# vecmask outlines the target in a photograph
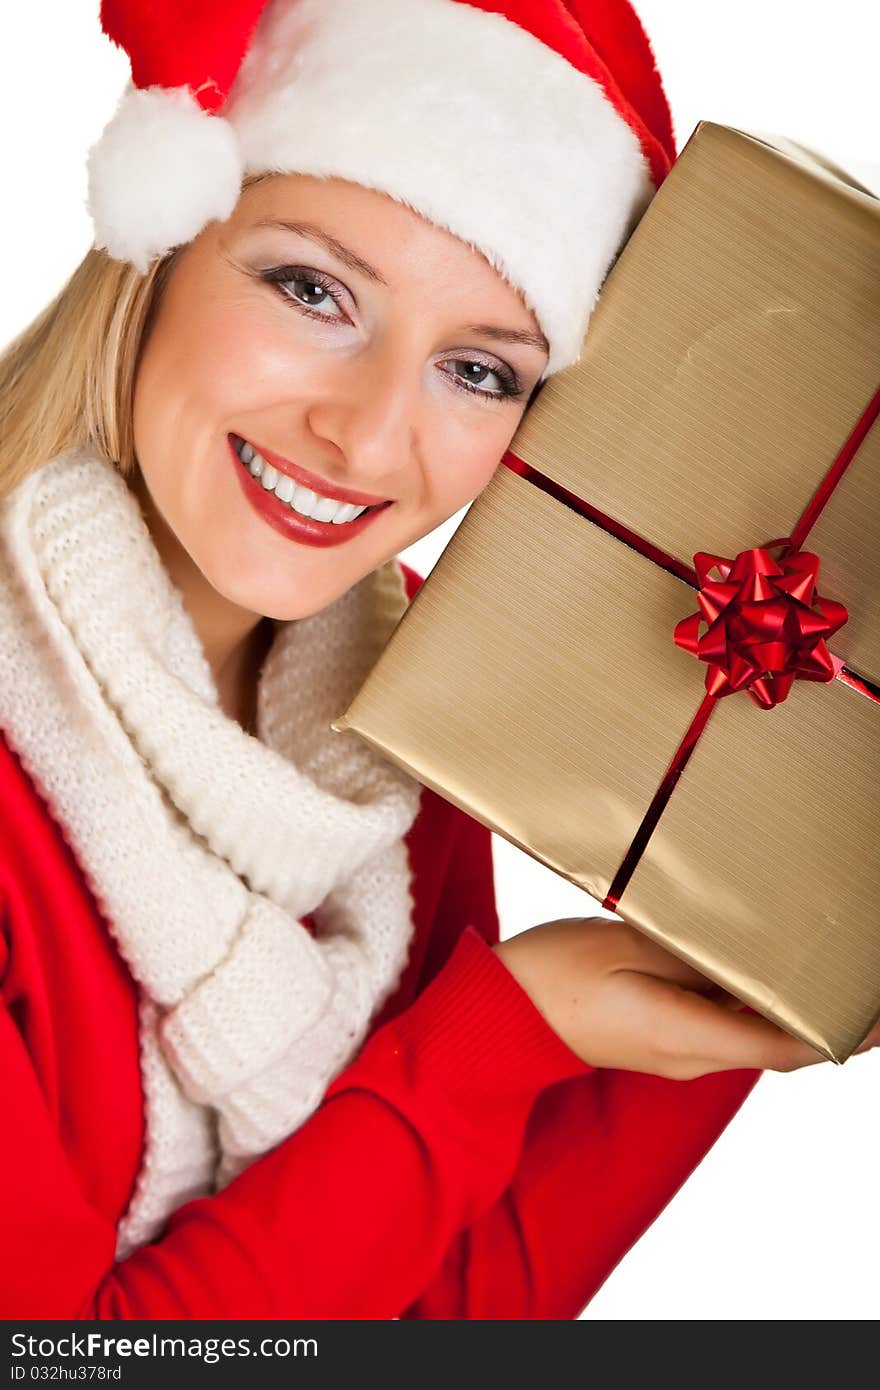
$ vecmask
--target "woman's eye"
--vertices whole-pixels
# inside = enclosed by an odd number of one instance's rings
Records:
[[[503,399],[522,394],[512,373],[508,375],[499,369],[493,368],[483,363],[461,359],[448,359],[446,365],[454,369],[451,374],[457,388],[472,392],[489,399]]]
[[[318,318],[342,319],[347,318],[341,307],[342,296],[341,287],[317,273],[304,270],[300,271],[287,267],[278,270],[267,272],[264,278],[270,281],[286,299],[291,300],[304,311]]]

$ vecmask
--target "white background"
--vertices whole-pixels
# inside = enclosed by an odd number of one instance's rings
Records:
[[[826,1062],[785,1077],[768,1073],[697,1172],[618,1267],[583,1315],[588,1319],[873,1319],[880,1315],[880,1207],[876,1194],[880,1052],[836,1066]],[[880,106],[876,56],[880,48],[880,8],[871,0],[837,0],[833,6],[785,0],[636,0],[673,106],[679,150],[700,118],[780,133],[820,149],[880,191]],[[42,0],[42,4],[5,6],[0,13],[0,50],[5,58],[0,107],[6,187],[0,228],[0,345],[27,323],[63,284],[92,241],[84,204],[86,152],[110,116],[128,73],[127,59],[99,33],[97,0]],[[496,878],[504,936],[543,920],[596,912],[592,899],[495,836]],[[459,514],[403,556],[426,575],[464,513]]]

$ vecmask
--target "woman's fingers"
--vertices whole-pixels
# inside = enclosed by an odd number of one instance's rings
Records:
[[[801,1040],[794,1037],[777,1025],[758,1015],[722,1009],[713,1003],[694,996],[693,1005],[694,1012],[705,1012],[707,1055],[712,1070],[754,1068],[787,1072],[828,1060],[824,1055]]]
[[[678,1079],[689,1079],[717,1071],[736,1069],[790,1071],[826,1060],[822,1053],[747,1008],[730,993],[646,935],[617,918],[567,918],[542,923],[493,947],[552,1027],[584,1061],[596,1067],[628,1069]],[[880,1024],[857,1051],[880,1043]]]
[[[723,1065],[713,1069],[729,1069],[736,1066],[755,1067],[785,1072],[828,1060],[822,1053],[759,1015],[727,1012],[712,1019],[709,1014],[719,1006],[695,995],[691,1007],[692,1013],[705,1015],[707,1026],[713,1030],[714,1048]],[[880,1023],[852,1054],[867,1052],[880,1044]],[[744,1056],[748,1060],[736,1062],[735,1058]]]
[[[627,923],[623,934],[618,934],[615,944],[618,964],[613,969],[639,975],[658,984],[657,1001],[669,1005],[671,995],[677,988],[680,1030],[670,1029],[665,1018],[657,1024],[666,1034],[667,1045],[680,1056],[682,1065],[699,1064],[702,1071],[744,1068],[789,1071],[828,1060],[823,1054],[758,1014],[744,1013],[745,1003]],[[880,1020],[853,1054],[864,1053],[880,1045]]]
[[[656,1021],[655,1042],[664,1052],[664,1074],[685,1079],[715,1071],[748,1068],[786,1072],[827,1060],[820,1052],[759,1015],[737,1012],[701,994],[653,976],[628,972],[628,985],[639,995],[640,1007]]]

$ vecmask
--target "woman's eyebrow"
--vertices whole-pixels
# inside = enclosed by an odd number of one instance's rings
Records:
[[[378,284],[388,287],[388,283],[378,270],[365,261],[353,251],[321,228],[312,223],[267,218],[258,220],[254,225],[261,227],[276,227],[317,242],[346,265]],[[549,354],[549,344],[544,334],[522,330],[506,329],[493,325],[473,324],[464,326],[463,331],[487,337],[494,340],[530,346]]]
[[[310,239],[322,245],[348,267],[361,273],[372,281],[387,287],[387,282],[379,272],[350,249],[315,224],[277,219],[262,219],[253,224],[260,227],[276,227]]]
[[[528,345],[536,348],[549,354],[549,343],[543,334],[523,330],[505,329],[493,325],[471,324],[464,327],[463,331],[488,337],[495,340]]]

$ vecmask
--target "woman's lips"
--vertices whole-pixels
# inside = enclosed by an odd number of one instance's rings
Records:
[[[365,512],[351,521],[342,523],[322,522],[299,515],[271,491],[263,488],[261,481],[253,476],[237,454],[232,436],[228,436],[229,452],[245,497],[260,517],[287,539],[315,547],[328,547],[342,544],[358,535],[388,508],[390,503]]]
[[[389,500],[336,485],[263,447],[252,440],[239,436],[231,436],[248,443],[261,458],[281,473],[290,477],[297,483],[331,499],[363,506],[379,506]]]

